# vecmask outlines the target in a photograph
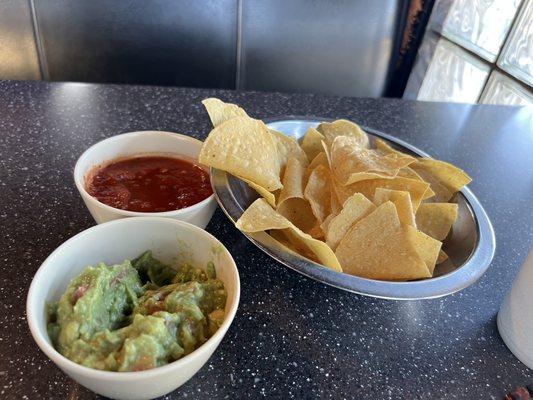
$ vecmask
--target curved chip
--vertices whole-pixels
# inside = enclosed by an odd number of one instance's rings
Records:
[[[203,145],[199,157],[199,162],[205,165],[220,169],[253,182],[271,192],[282,187],[280,179],[280,168],[276,144],[270,133],[263,122],[247,117],[235,117],[222,123],[212,130]]]
[[[384,140],[376,137],[375,141],[376,149],[385,154],[393,154],[402,157],[411,157],[414,161],[417,160],[413,157],[407,154],[395,149],[391,146]]]
[[[471,178],[462,170],[446,162],[427,158],[422,158],[409,166],[426,181],[430,183],[431,188],[436,195],[432,199],[433,202],[441,203],[449,201],[453,196],[453,194],[457,192],[466,185],[471,182]]]
[[[290,198],[304,198],[304,183],[306,170],[299,160],[293,157],[288,160],[282,179],[283,189],[281,189],[279,200],[279,204]]]
[[[237,117],[248,117],[247,113],[243,109],[238,106],[234,104],[224,102],[216,98],[207,98],[202,101],[202,103],[206,109],[214,128],[215,127],[228,120]]]
[[[402,224],[408,225],[416,227],[415,217],[409,191],[404,191],[394,190],[383,188],[376,188],[374,196],[374,203],[378,206],[387,201],[391,201],[396,207],[399,219]]]
[[[331,162],[332,170],[337,180],[344,185],[349,185],[359,181],[378,178],[391,178],[395,177],[400,169],[414,162],[414,158],[409,156],[387,155],[380,154],[378,151],[361,147],[357,140],[353,137],[339,136],[333,142],[331,148]]]
[[[306,154],[309,160],[313,160],[319,153],[323,151],[322,145],[322,141],[326,138],[314,128],[310,127],[307,131],[303,138],[301,142],[301,147]]]
[[[328,168],[320,164],[318,167],[313,170],[309,176],[304,192],[304,197],[310,202],[313,213],[319,222],[322,223],[331,212],[331,174]]]
[[[334,251],[341,240],[355,223],[375,210],[376,206],[368,199],[364,195],[357,193],[346,200],[340,213],[332,218],[327,225],[325,230],[326,238],[326,242]]]
[[[253,189],[261,196],[266,199],[269,204],[274,207],[276,206],[276,198],[274,193],[270,192],[262,186],[258,185],[251,181],[242,177],[237,177],[246,183]]]
[[[289,240],[295,241],[310,250],[323,265],[338,272],[342,272],[342,269],[334,253],[327,244],[319,240],[313,238],[299,229],[286,218],[276,211],[263,199],[258,199],[249,206],[236,223],[237,228],[244,232],[250,233],[264,231],[274,229],[286,229],[285,233]]]
[[[290,158],[285,169],[285,172],[282,180],[283,188],[280,193],[277,209],[277,211],[288,219],[301,230],[306,232],[316,225],[317,221],[312,211],[310,203],[304,197],[304,183],[306,170],[296,158]]]
[[[296,157],[300,163],[305,166],[309,163],[307,156],[295,139],[275,130],[269,128],[269,132],[270,132],[276,144],[278,152],[278,158],[281,172],[283,173],[285,167],[290,157]]]
[[[355,123],[344,119],[340,119],[330,123],[324,122],[318,125],[317,131],[321,133],[325,138],[326,142],[330,147],[336,137],[341,136],[349,136],[355,138],[362,147],[369,147],[369,140],[368,135]]]
[[[370,199],[374,198],[374,195],[376,188],[380,187],[388,189],[408,191],[410,195],[415,213],[423,198],[429,186],[429,184],[425,182],[407,178],[396,177],[391,179],[376,179],[360,181],[347,186],[343,186],[335,183],[334,188],[341,203],[345,201],[349,197],[355,193],[361,193]]]

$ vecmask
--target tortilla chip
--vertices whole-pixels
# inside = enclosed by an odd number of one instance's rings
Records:
[[[331,196],[330,192],[331,188],[331,175],[329,169],[321,165],[320,165],[312,171],[307,182],[304,192],[304,197],[310,202],[313,213],[321,224],[331,212]]]
[[[264,231],[274,229],[287,229],[285,233],[291,242],[295,241],[308,248],[317,258],[323,265],[336,271],[343,272],[335,255],[326,243],[315,239],[303,232],[295,226],[286,218],[276,211],[263,199],[258,199],[245,211],[236,223],[237,228],[244,232],[250,233]]]
[[[425,180],[416,172],[411,168],[408,165],[407,167],[401,168],[398,173],[397,177],[402,177],[417,180],[424,182],[430,183]],[[422,200],[426,200],[435,196],[435,192],[431,189],[431,183],[430,185],[426,190],[422,198]]]
[[[391,146],[384,140],[382,139],[376,138],[375,141],[376,149],[380,151],[381,153],[386,154],[393,154],[402,157],[409,157],[413,158],[413,161],[417,160],[413,157],[407,154],[395,149]]]
[[[279,204],[283,203],[286,199],[293,198],[304,198],[304,190],[305,168],[299,161],[299,160],[293,157],[288,160],[287,165],[284,172],[282,181],[283,187],[281,190],[279,200]]]
[[[340,213],[332,218],[326,226],[326,242],[334,251],[341,240],[356,222],[365,217],[376,209],[376,206],[362,194],[358,193],[347,199]]]
[[[272,129],[269,130],[276,144],[278,152],[278,157],[280,165],[280,170],[282,173],[287,163],[289,158],[293,157],[298,159],[301,164],[305,166],[308,165],[309,161],[304,151],[301,149],[296,140],[282,133]]]
[[[276,144],[265,125],[260,121],[245,117],[235,117],[222,123],[212,130],[203,145],[199,157],[199,162],[205,165],[220,169],[253,182],[269,191],[273,191],[282,187],[280,179],[280,169]]]
[[[319,166],[317,165],[322,165],[328,168],[329,168],[329,166],[326,154],[323,150],[322,152],[318,153],[314,159],[312,160],[308,166],[309,173],[317,167]]]
[[[419,207],[416,213],[416,222],[419,229],[426,234],[436,239],[441,241],[446,238],[458,215],[458,205],[454,203],[422,203]]]
[[[449,257],[446,252],[445,252],[441,249],[439,253],[439,255],[436,262],[437,265],[442,263],[449,259]]]
[[[315,254],[311,252],[307,246],[302,245],[301,241],[296,240],[292,237],[294,236],[289,229],[283,229],[281,230],[269,230],[268,234],[289,250],[296,254],[307,258],[315,262],[320,263]]]
[[[369,215],[357,222],[340,242],[335,253],[343,268],[344,272],[371,279],[392,280],[410,280],[430,277],[431,275],[425,261],[419,254],[410,238],[414,235],[408,231],[415,228],[408,226],[401,226],[397,215],[395,206],[390,202],[386,202]]]
[[[320,224],[320,226],[323,232],[327,232],[329,225],[332,219],[336,217],[339,214],[332,213],[331,214],[327,216],[325,220]]]
[[[331,162],[332,170],[337,180],[344,185],[349,185],[359,181],[378,178],[391,178],[397,175],[399,169],[405,167],[416,160],[412,157],[408,156],[386,155],[381,155],[378,151],[361,147],[357,140],[353,137],[339,136],[334,139],[331,148]]]
[[[278,212],[294,224],[298,228],[305,232],[309,231],[317,224],[317,220],[312,211],[310,203],[303,198],[294,197],[286,199],[278,205],[277,210]]]
[[[296,158],[290,158],[286,167],[282,182],[283,188],[280,193],[277,210],[281,214],[291,221],[295,225],[304,232],[308,231],[317,224],[316,218],[313,214],[310,203],[304,197],[304,189],[305,169]]]
[[[314,128],[312,127],[308,129],[301,142],[301,147],[306,154],[309,160],[313,160],[319,153],[323,151],[321,142],[325,139],[323,135]]]
[[[431,187],[435,194],[434,202],[447,202],[452,198],[453,194],[457,192],[466,185],[471,182],[471,178],[462,170],[448,163],[442,161],[426,158],[422,158],[411,165],[411,168],[421,176],[426,181],[430,183]]]
[[[410,167],[417,163],[414,162],[408,166],[404,167],[400,169],[397,175],[399,177],[403,177],[422,181],[430,183],[430,187],[428,188],[426,192],[423,196],[422,200],[426,200],[434,197],[436,193],[432,189],[433,185],[431,180],[424,178],[412,168]],[[393,154],[404,157],[410,157],[416,160],[412,157],[395,149],[383,140],[381,139],[376,139],[375,141],[376,147],[381,153],[386,154]],[[449,195],[448,199],[452,197]],[[437,199],[433,200],[437,202]]]
[[[439,241],[410,226],[404,226],[407,237],[411,242],[418,254],[426,264],[431,276],[433,275],[434,269],[441,249],[442,243]]]
[[[202,103],[206,109],[214,128],[215,127],[228,120],[237,117],[248,117],[247,113],[241,108],[234,104],[224,102],[216,98],[207,98],[202,101]]]
[[[399,177],[403,177],[417,180],[424,181],[424,179],[417,173],[411,168],[407,166],[400,169],[397,176]]]
[[[331,202],[330,200],[331,208],[331,214],[338,215],[342,209],[342,205],[338,199],[336,192],[332,186],[333,184],[333,177],[330,182],[331,183],[330,188],[330,194]]]
[[[266,199],[269,204],[274,207],[275,207],[276,203],[276,198],[274,194],[275,193],[270,192],[262,186],[258,185],[251,181],[247,179],[241,177],[237,177],[246,183],[253,189],[262,197]]]
[[[341,203],[354,193],[362,193],[369,199],[374,198],[375,189],[379,187],[388,189],[408,191],[410,194],[415,213],[422,200],[424,194],[429,186],[429,184],[424,182],[407,178],[396,177],[391,179],[374,179],[357,182],[348,186],[341,187],[337,184],[333,186]]]
[[[318,125],[317,130],[325,137],[325,141],[329,147],[337,136],[349,136],[355,138],[359,144],[363,147],[369,147],[369,139],[366,133],[356,124],[350,121],[344,119],[340,119],[330,123],[324,122]]]
[[[409,225],[416,228],[415,217],[409,192],[382,188],[378,187],[375,191],[374,198],[374,203],[377,207],[387,201],[391,201],[396,207],[399,219],[402,224]]]
[[[293,252],[298,253],[297,250],[292,244],[285,234],[285,230],[270,230],[268,233],[271,237],[286,247]]]
[[[322,240],[323,241],[325,235],[323,230],[317,220],[317,224],[314,225],[307,233],[311,236],[316,239]]]

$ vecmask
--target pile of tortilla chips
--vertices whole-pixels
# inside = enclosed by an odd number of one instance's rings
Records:
[[[375,148],[371,148],[368,135],[355,123],[343,120],[320,124],[316,129],[310,128],[300,142],[268,128],[262,121],[251,118],[240,107],[211,98],[203,101],[214,127],[203,145],[199,158],[203,164],[229,172],[249,184],[261,197],[249,206],[235,225],[242,231],[248,233],[265,231],[290,249],[333,270],[372,279],[397,281],[421,279],[432,277],[436,265],[448,258],[441,248],[442,242],[448,235],[457,217],[458,205],[449,202],[455,193],[471,181],[465,172],[448,163],[432,159],[414,157],[397,151],[379,138],[375,142]]]

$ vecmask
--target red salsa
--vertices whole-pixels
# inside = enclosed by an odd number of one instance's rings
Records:
[[[161,212],[181,209],[195,204],[203,200],[212,194],[208,173],[200,166],[181,159],[163,156],[140,156],[138,157],[119,160],[102,167],[89,177],[87,184],[87,192],[100,201],[112,207],[130,211],[145,212]]]

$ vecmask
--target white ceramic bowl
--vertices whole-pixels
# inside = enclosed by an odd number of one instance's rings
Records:
[[[61,245],[45,260],[35,275],[30,287],[27,300],[27,318],[32,335],[40,348],[56,365],[77,382],[95,392],[108,397],[118,399],[148,399],[163,395],[179,387],[195,374],[207,361],[222,340],[234,317],[238,306],[240,294],[240,281],[236,266],[229,252],[216,238],[199,228],[187,223],[166,218],[150,217],[123,219],[95,226],[78,234]],[[111,264],[133,258],[150,248],[156,257],[165,262],[173,263],[190,262],[203,267],[210,261],[214,262],[218,278],[224,282],[228,294],[223,324],[209,340],[196,350],[183,358],[164,366],[149,370],[137,372],[112,372],[96,370],[74,363],[55,350],[47,334],[45,308],[46,302],[57,301],[64,292],[71,279],[77,276],[88,265],[94,265],[101,261]]]
[[[85,188],[85,181],[87,173],[95,167],[118,158],[142,154],[160,153],[177,156],[197,161],[202,142],[191,137],[175,133],[158,131],[141,131],[117,135],[99,142],[87,149],[79,158],[74,168],[74,178],[77,189],[94,219],[98,224],[120,218],[146,216],[158,216],[182,220],[203,228],[207,225],[213,214],[217,204],[213,194],[202,201],[189,207],[173,211],[150,213],[136,212],[118,209],[107,205],[99,201],[88,193]]]

